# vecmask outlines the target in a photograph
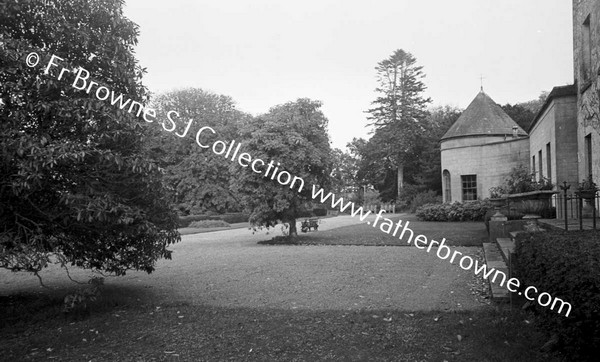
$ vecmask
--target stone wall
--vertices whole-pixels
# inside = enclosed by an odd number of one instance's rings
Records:
[[[586,178],[590,172],[588,165],[585,137],[590,135],[592,147],[592,167],[591,172],[596,183],[600,185],[600,114],[590,117],[584,107],[592,106],[594,110],[600,113],[598,92],[600,88],[600,45],[600,0],[573,0],[573,41],[574,73],[576,82],[578,86],[578,144],[579,180]],[[590,20],[588,29],[591,34],[591,40],[590,45],[591,53],[590,71],[586,77],[584,70],[584,38],[586,25],[584,25],[588,16]]]

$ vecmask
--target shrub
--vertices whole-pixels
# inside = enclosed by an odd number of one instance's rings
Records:
[[[506,179],[502,185],[490,188],[490,194],[492,198],[497,198],[501,197],[505,194],[513,194],[543,190],[551,190],[555,187],[548,178],[543,178],[539,181],[535,181],[535,175],[529,173],[527,167],[521,164],[512,168],[510,175]]]
[[[571,314],[565,318],[565,308],[560,316],[557,312],[558,305],[555,310],[535,304],[535,311],[539,325],[551,333],[559,336],[563,351],[578,360],[600,353],[600,273],[600,233],[593,231],[553,231],[549,232],[519,235],[516,244],[516,254],[515,271],[522,284],[535,286],[540,293],[545,292],[572,304]]]
[[[379,192],[375,190],[367,190],[367,191],[363,196],[363,205],[373,205],[382,203]]]
[[[417,193],[412,199],[410,206],[410,212],[415,213],[417,209],[421,206],[428,204],[442,204],[442,197],[432,190],[428,190],[426,191]]]
[[[244,213],[228,213],[230,214],[210,215],[198,215],[180,216],[178,220],[179,227],[188,227],[191,223],[195,221],[210,220],[221,220],[226,222],[230,224],[235,223],[248,222],[249,215]]]
[[[225,214],[222,218],[222,220],[226,222],[231,224],[234,223],[241,223],[248,222],[249,218],[249,214],[241,213],[233,213],[229,214]]]
[[[483,221],[487,211],[492,207],[488,200],[482,201],[478,200],[463,203],[457,202],[451,204],[447,203],[443,204],[427,204],[420,207],[416,210],[416,215],[420,220],[427,221]]]
[[[326,216],[327,214],[327,209],[321,208],[316,208],[311,212],[315,215],[313,216]]]
[[[202,220],[198,221],[190,222],[189,227],[196,228],[204,228],[225,227],[230,227],[230,224],[222,220]]]
[[[508,194],[509,193],[505,188],[505,186],[494,186],[496,187],[492,187],[489,189],[490,193],[490,198],[499,198],[503,197],[504,194]]]
[[[399,193],[397,203],[396,201],[397,210],[405,210],[410,211],[411,205],[416,195],[417,195],[423,192],[426,192],[425,187],[406,183],[403,186]]]

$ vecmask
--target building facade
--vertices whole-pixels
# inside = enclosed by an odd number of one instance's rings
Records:
[[[527,133],[520,127],[482,90],[442,138],[440,143],[441,153],[443,191],[443,201],[448,202],[458,201],[462,202],[486,198],[490,196],[489,188],[502,184],[513,168],[520,164],[527,164],[530,155]]]
[[[530,146],[529,163],[531,172],[538,181],[543,178],[549,180],[554,184],[559,185],[566,181],[570,185],[577,184],[579,178],[578,174],[577,105],[577,89],[575,85],[554,87],[550,93],[528,129]]]
[[[501,185],[513,167],[520,164],[527,165],[536,179],[549,178],[556,188],[566,182],[571,185],[571,190],[576,190],[578,182],[590,178],[600,186],[600,0],[573,0],[573,38],[574,84],[554,88],[526,132],[518,127],[482,90],[441,140],[443,198],[445,202],[464,201],[489,197],[489,188]]]
[[[600,0],[573,0],[573,45],[574,73],[577,90],[578,149],[579,181],[591,177],[596,184],[600,185]]]

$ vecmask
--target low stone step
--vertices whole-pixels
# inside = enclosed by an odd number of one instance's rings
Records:
[[[502,272],[507,276],[504,286],[500,286],[499,283],[503,281],[500,275],[496,278],[495,282],[488,281],[492,294],[493,300],[497,302],[510,302],[510,291],[506,287],[506,282],[509,279],[508,274],[508,267],[500,267],[495,269]],[[493,276],[490,278],[493,279]]]
[[[509,234],[511,237],[511,239],[515,240],[516,236],[521,233],[525,233],[527,232],[523,230],[519,230],[517,231],[513,231],[509,232]]]
[[[509,264],[509,255],[514,253],[515,247],[515,242],[513,239],[509,238],[497,238],[496,241],[500,249],[503,259],[508,266]]]
[[[508,281],[508,267],[502,255],[502,252],[496,243],[492,243],[484,242],[483,244],[484,256],[488,270],[493,268],[506,274]],[[497,302],[509,302],[510,298],[510,292],[505,287],[501,287],[496,283],[492,283],[488,280],[488,284],[490,288],[492,299]],[[502,278],[499,278],[495,281],[500,282]]]

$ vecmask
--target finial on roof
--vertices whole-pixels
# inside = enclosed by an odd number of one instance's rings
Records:
[[[481,74],[480,77],[480,86],[481,84],[480,89],[480,91],[483,92],[483,80],[484,78]]]

